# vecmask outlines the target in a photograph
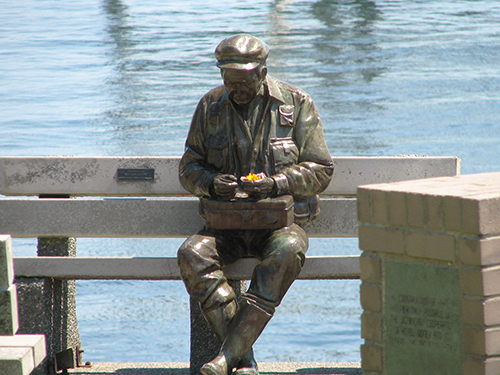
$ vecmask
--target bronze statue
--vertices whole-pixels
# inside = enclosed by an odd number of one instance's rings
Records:
[[[328,186],[333,173],[333,164],[325,142],[321,121],[312,99],[298,88],[268,76],[266,64],[269,48],[263,41],[248,35],[235,35],[224,40],[216,47],[215,54],[224,84],[210,91],[200,100],[193,117],[179,171],[180,181],[187,190],[199,197],[203,209],[207,201],[231,202],[271,200],[275,197],[289,195],[293,196],[295,221],[280,227],[238,229],[238,223],[231,229],[219,229],[207,226],[187,239],[177,252],[182,278],[190,295],[199,302],[205,318],[223,343],[218,356],[201,368],[201,374],[209,375],[238,375],[257,375],[258,371],[252,348],[287,291],[300,272],[308,246],[308,238],[300,224],[314,218],[318,212],[318,194]],[[255,267],[248,291],[241,296],[239,303],[221,268],[243,257],[255,257],[261,262]]]

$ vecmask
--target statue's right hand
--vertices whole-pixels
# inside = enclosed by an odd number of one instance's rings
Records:
[[[238,180],[236,176],[228,174],[220,174],[215,177],[213,182],[214,188],[215,193],[219,196],[224,199],[231,199],[236,195],[236,191],[238,187]]]

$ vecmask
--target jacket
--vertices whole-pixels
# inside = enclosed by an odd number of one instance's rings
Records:
[[[311,97],[296,87],[267,76],[260,94],[250,104],[249,114],[245,119],[236,110],[223,85],[213,89],[203,96],[198,105],[193,116],[179,170],[179,176],[182,186],[191,193],[201,198],[213,198],[212,183],[215,176],[219,174],[232,174],[239,177],[252,173],[264,172],[276,181],[276,195],[291,194],[296,202],[296,212],[301,202],[310,210],[310,203],[317,205],[317,195],[327,187],[333,174],[333,164],[325,141],[321,120]],[[307,211],[307,220],[316,214]]]

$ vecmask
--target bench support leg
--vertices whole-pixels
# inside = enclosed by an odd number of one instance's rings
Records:
[[[71,347],[76,354],[81,348],[81,344],[76,313],[76,285],[74,280],[69,281],[49,278],[17,278],[16,283],[18,288],[19,310],[19,333],[26,334],[45,334],[47,342],[47,353],[49,372],[55,354]],[[76,238],[39,238],[38,243],[38,256],[76,256]]]

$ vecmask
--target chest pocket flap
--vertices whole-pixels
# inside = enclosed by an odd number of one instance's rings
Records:
[[[279,108],[280,126],[289,127],[293,127],[294,122],[293,119],[294,106],[292,105],[280,105]]]
[[[298,149],[291,137],[286,137],[284,138],[271,138],[270,142],[270,146],[274,164],[275,172],[278,173],[285,168],[297,163],[298,159],[299,153]]]

